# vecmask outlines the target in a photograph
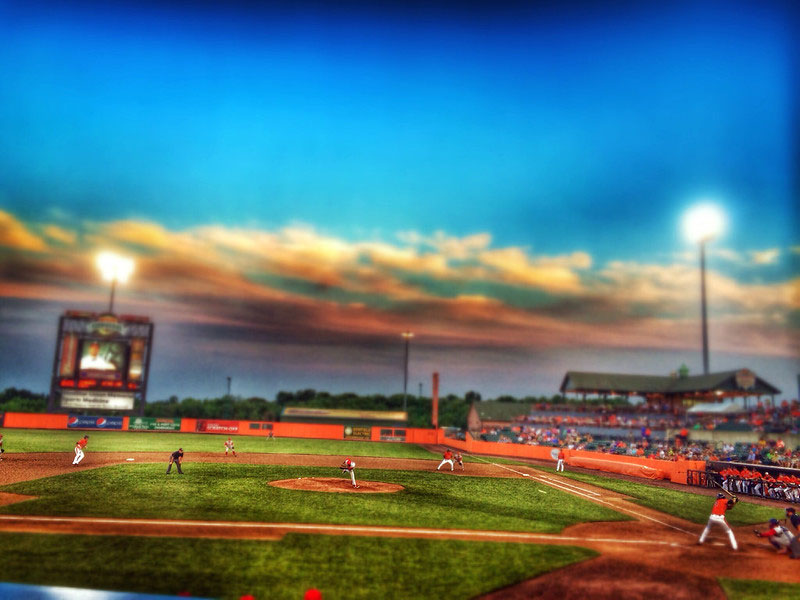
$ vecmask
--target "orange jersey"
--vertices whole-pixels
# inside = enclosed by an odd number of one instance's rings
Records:
[[[445,460],[449,460],[452,459],[452,455],[453,456],[451,451],[447,450],[443,455],[443,456]]]
[[[728,506],[728,500],[725,498],[720,498],[716,500],[711,512],[714,515],[724,516]]]
[[[84,439],[80,439],[76,444],[76,446],[82,449],[84,449],[88,442],[88,440]]]

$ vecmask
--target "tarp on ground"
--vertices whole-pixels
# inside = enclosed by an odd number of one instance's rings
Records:
[[[570,453],[568,461],[569,466],[574,466],[640,477],[654,480],[659,479],[670,479],[674,464],[668,461],[658,461],[624,456],[604,455],[596,453],[584,453],[576,454]]]

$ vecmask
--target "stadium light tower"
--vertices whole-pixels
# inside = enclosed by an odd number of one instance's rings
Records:
[[[110,252],[102,252],[97,257],[97,265],[101,272],[103,279],[111,282],[111,288],[108,313],[113,314],[113,307],[115,294],[115,290],[117,282],[125,283],[130,276],[133,270],[134,264],[132,260],[115,254]]]
[[[408,372],[409,350],[409,345],[410,339],[414,337],[414,333],[410,331],[406,331],[401,334],[401,336],[405,341],[404,366],[404,400],[403,409],[407,414],[407,396]]]
[[[707,317],[705,252],[706,243],[714,239],[720,235],[724,226],[724,215],[719,208],[711,204],[701,204],[692,208],[684,215],[683,224],[684,233],[689,240],[694,243],[699,243],[700,255],[701,290],[701,318],[704,374],[709,374],[709,355]]]

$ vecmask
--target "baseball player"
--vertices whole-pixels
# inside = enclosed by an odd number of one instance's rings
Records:
[[[563,450],[563,448],[559,448],[559,451],[557,457],[557,471],[564,471],[564,464],[565,454]]]
[[[3,447],[3,435],[4,434],[0,433],[0,460],[3,460],[2,454],[6,451],[5,450]]]
[[[76,442],[75,449],[75,457],[72,464],[77,465],[82,461],[85,455],[84,450],[88,442],[89,435],[85,435],[83,438]]]
[[[437,472],[444,465],[448,462],[450,466],[452,472],[454,469],[453,454],[449,448],[443,453],[443,459],[437,468]]]
[[[710,531],[712,524],[720,525],[727,533],[732,547],[734,551],[738,550],[738,545],[733,532],[725,520],[725,513],[727,509],[731,508],[738,502],[738,498],[734,497],[728,498],[722,493],[718,493],[706,526],[701,535],[697,543],[701,545],[703,544]]]
[[[778,520],[773,518],[769,520],[770,529],[764,532],[760,532],[754,529],[754,533],[758,538],[767,537],[771,545],[776,549],[778,554],[786,554],[789,550],[795,538],[793,534],[785,527],[779,524]]]
[[[237,456],[234,448],[234,443],[230,437],[229,437],[225,443],[224,442],[225,450],[225,456],[228,456],[229,449],[231,451],[234,457],[236,457]]]
[[[342,469],[342,473],[349,473],[352,483],[353,488],[358,489],[360,486],[356,482],[354,471],[356,464],[354,461],[348,458],[344,460],[340,467]]]
[[[797,515],[794,507],[787,507],[785,510],[786,515],[786,519],[788,519],[797,534],[800,534],[800,515]]]
[[[183,474],[181,467],[181,464],[184,453],[182,448],[179,448],[177,451],[173,452],[170,456],[168,467],[167,466],[166,474],[170,473],[173,463],[176,465],[179,474]]]
[[[454,459],[457,464],[458,464],[463,472],[464,469],[463,458],[460,452],[457,451],[454,455]]]

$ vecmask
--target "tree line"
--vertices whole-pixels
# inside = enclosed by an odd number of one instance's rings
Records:
[[[318,408],[387,411],[403,411],[404,394],[384,395],[380,394],[362,395],[353,393],[333,394],[312,389],[293,391],[280,391],[272,401],[257,396],[243,397],[228,395],[212,398],[179,397],[174,395],[167,399],[148,402],[145,408],[145,416],[164,417],[208,418],[261,421],[278,421],[282,410],[285,406],[299,406]],[[484,400],[479,392],[469,391],[462,396],[451,394],[439,398],[439,426],[465,428],[470,404]],[[6,388],[0,395],[0,412],[27,412],[44,413],[47,408],[47,395],[16,388]],[[408,427],[431,427],[431,398],[407,395]],[[497,402],[550,403],[560,404],[574,402],[559,395],[548,397],[535,397],[529,396],[522,398],[506,395],[495,398]]]

